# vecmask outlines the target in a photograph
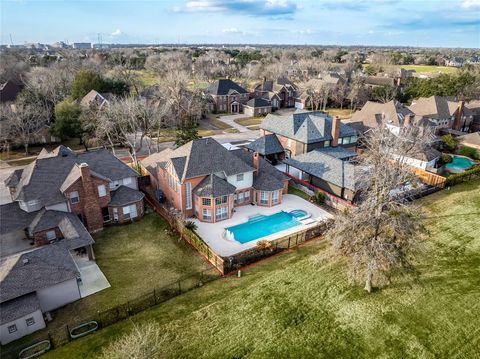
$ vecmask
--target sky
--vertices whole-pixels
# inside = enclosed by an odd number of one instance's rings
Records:
[[[14,44],[38,42],[47,44],[59,41],[96,43],[100,33],[103,43],[155,43],[276,44],[323,45],[376,45],[480,48],[480,0],[253,0],[101,0],[0,0],[0,44],[10,44],[10,34]]]

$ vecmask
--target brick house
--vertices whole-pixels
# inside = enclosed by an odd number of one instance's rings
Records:
[[[275,134],[285,151],[285,157],[290,157],[309,152],[317,148],[331,147],[339,146],[355,150],[357,143],[357,131],[353,128],[343,123],[338,117],[332,118],[322,112],[313,112],[298,110],[293,113],[281,116],[269,114],[261,124],[260,129],[262,136],[269,134]]]
[[[254,204],[258,206],[272,206],[281,203],[283,194],[287,193],[288,185],[288,178],[266,161],[257,152],[253,153],[242,149],[230,151],[211,138],[206,138],[192,141],[174,150],[168,149],[148,157],[141,163],[149,174],[157,188],[163,192],[168,203],[184,217],[196,217],[203,222],[215,222],[232,217],[235,207]]]
[[[209,101],[210,111],[215,112],[239,113],[243,112],[243,107],[249,99],[249,92],[230,79],[220,79],[211,84],[205,91]]]
[[[295,99],[297,96],[297,87],[290,81],[283,77],[281,77],[275,80],[267,80],[265,77],[262,82],[254,86],[253,91],[255,98],[262,98],[270,101],[273,109],[283,108],[290,107],[294,107],[295,103]]]
[[[272,112],[272,106],[270,101],[262,98],[253,98],[248,101],[244,106],[244,112],[246,116],[256,117],[257,116],[265,115]]]

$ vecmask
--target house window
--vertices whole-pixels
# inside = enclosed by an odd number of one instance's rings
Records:
[[[211,210],[209,209],[204,208],[202,211],[203,220],[206,221],[211,221]]]
[[[202,205],[205,206],[210,206],[211,204],[211,199],[209,198],[202,198]]]
[[[234,194],[234,204],[237,204],[237,194]]]
[[[17,328],[15,324],[8,326],[8,330],[9,334],[13,333],[17,331]]]
[[[237,182],[240,182],[244,180],[244,175],[243,173],[241,174],[237,174]]]
[[[268,204],[268,192],[266,191],[261,191],[260,194],[260,204]]]
[[[226,219],[228,216],[227,211],[227,207],[218,207],[220,208],[216,208],[216,221]]]
[[[116,207],[113,208],[113,213],[114,221],[118,221],[118,208]]]
[[[350,137],[346,137],[344,138],[343,139],[343,144],[350,144]]]
[[[123,214],[123,219],[125,220],[132,219],[137,217],[137,211],[135,203],[134,205],[132,205],[126,206],[122,208]]]
[[[104,207],[103,209],[102,207],[102,212],[103,222],[109,222],[110,220],[110,216],[108,207]]]
[[[192,209],[192,190],[190,181],[185,183],[186,199],[186,209]]]
[[[273,204],[277,204],[279,201],[279,191],[274,191],[272,194],[272,202]]]
[[[70,192],[69,197],[70,197],[70,201],[73,205],[74,204],[79,202],[79,196],[77,191],[72,191],[74,192]]]
[[[46,234],[47,240],[51,241],[56,239],[56,235],[55,230],[49,230],[51,231],[47,231]]]
[[[103,197],[106,196],[106,189],[105,184],[104,186],[103,184],[98,186],[98,191],[99,197]]]
[[[351,136],[350,139],[350,143],[352,143],[352,144],[357,142],[357,136],[355,135],[356,136]]]
[[[216,206],[217,205],[226,204],[228,200],[228,196],[222,196],[215,199]]]
[[[35,321],[33,317],[29,317],[31,318],[27,318],[26,321],[27,326],[31,326],[35,324]]]
[[[244,196],[243,192],[239,192],[241,193],[238,193],[238,201],[239,203],[243,203],[244,197]]]
[[[245,201],[248,202],[250,199],[250,191],[246,191],[248,192],[245,192],[244,197],[245,197]]]
[[[331,144],[330,140],[326,140],[325,142],[324,140],[324,147],[330,147],[330,142]]]

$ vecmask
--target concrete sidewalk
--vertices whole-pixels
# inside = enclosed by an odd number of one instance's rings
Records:
[[[240,118],[243,118],[248,117],[244,114],[234,114],[236,115],[231,115],[221,116],[217,119],[238,130],[240,132],[252,132],[248,128],[237,123],[233,120]]]

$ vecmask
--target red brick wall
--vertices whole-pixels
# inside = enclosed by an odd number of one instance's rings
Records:
[[[55,230],[56,237],[57,239],[61,239],[63,238],[63,234],[62,233],[58,227],[50,229],[49,229],[42,231],[37,232],[33,234],[33,236],[34,242],[36,246],[40,246],[44,245],[49,244],[49,240],[47,238],[47,232],[52,231],[50,230]]]

